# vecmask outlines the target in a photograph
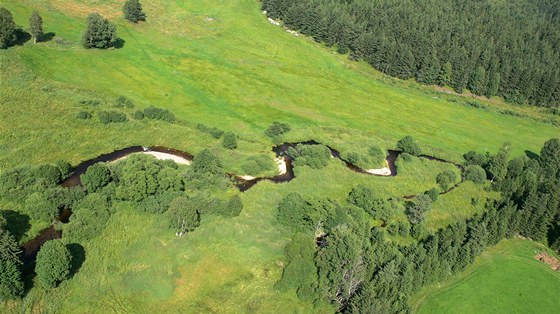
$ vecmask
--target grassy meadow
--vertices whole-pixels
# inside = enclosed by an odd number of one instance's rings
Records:
[[[500,109],[516,110],[535,118],[551,118],[537,109],[507,105],[495,100],[477,100],[490,107],[486,111],[463,104],[473,99],[451,95],[412,83],[388,78],[362,62],[353,62],[303,36],[296,37],[267,21],[256,0],[143,2],[148,21],[135,26],[125,21],[120,11],[124,0],[3,0],[1,5],[11,10],[17,23],[26,28],[31,11],[38,10],[43,17],[45,32],[53,32],[49,41],[33,45],[31,41],[0,51],[0,170],[23,164],[49,163],[62,159],[74,164],[130,145],[159,145],[195,153],[207,147],[220,158],[227,172],[242,174],[241,163],[252,156],[266,154],[273,158],[272,141],[263,134],[272,121],[288,122],[293,129],[281,139],[292,142],[313,139],[345,153],[354,152],[366,153],[372,144],[389,150],[403,136],[412,135],[421,145],[425,153],[457,162],[469,150],[496,152],[503,142],[512,142],[512,156],[524,154],[526,150],[537,152],[547,139],[560,135],[560,128],[530,119],[501,114]],[[284,195],[296,191],[310,198],[329,197],[342,202],[356,184],[369,185],[382,197],[396,199],[436,187],[436,175],[445,170],[457,171],[453,165],[415,158],[410,162],[397,161],[397,177],[375,177],[349,171],[339,159],[334,159],[324,169],[295,168],[296,179],[279,185],[264,180],[241,195],[244,207],[240,216],[230,219],[205,215],[200,228],[178,239],[157,216],[141,213],[121,203],[100,237],[83,244],[87,255],[77,275],[49,293],[34,287],[21,302],[11,302],[0,307],[0,312],[123,313],[185,312],[284,313],[333,312],[329,305],[301,302],[294,291],[282,293],[273,289],[285,266],[284,247],[291,235],[276,220],[276,207]],[[468,181],[439,198],[425,220],[432,231],[483,210],[485,200],[498,196]],[[107,51],[82,49],[79,43],[88,13],[98,12],[115,22],[124,47]],[[110,108],[120,94],[134,101],[135,109],[118,109],[131,117],[134,110],[153,105],[171,110],[179,120],[174,123],[131,119],[126,123],[100,124],[95,113]],[[238,150],[228,150],[208,134],[196,130],[197,123],[238,133]],[[78,120],[75,114],[83,109],[94,112],[94,119]],[[21,205],[0,200],[0,208],[21,211]],[[20,240],[30,238],[45,226],[34,224]],[[500,259],[499,252],[492,248],[484,257]],[[79,104],[85,100],[98,100],[97,107]],[[392,220],[405,219],[404,211],[396,211]]]
[[[544,250],[552,253],[540,244],[516,239],[503,241],[494,247],[484,252],[473,265],[469,266],[465,271],[442,282],[427,288],[417,296],[415,304],[417,313],[556,313],[560,307],[560,272],[552,270],[549,266],[533,257]]]

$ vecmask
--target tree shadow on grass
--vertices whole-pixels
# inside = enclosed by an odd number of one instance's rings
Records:
[[[31,34],[27,33],[27,32],[20,28],[15,30],[16,39],[13,44],[13,45],[17,45],[22,46],[32,38]]]
[[[120,49],[123,48],[125,44],[125,40],[121,38],[117,38],[115,41],[114,46],[112,46],[116,49]]]
[[[539,155],[531,151],[527,150],[525,150],[525,155],[531,159],[538,159],[539,157]]]
[[[53,40],[56,35],[57,34],[53,32],[49,32],[44,34],[39,38],[40,43],[41,42],[47,42]]]
[[[6,228],[15,238],[19,242],[23,237],[31,228],[30,220],[30,216],[11,210],[0,210],[0,215],[4,217],[7,223]]]
[[[81,245],[77,243],[72,243],[66,245],[72,256],[72,263],[71,267],[70,274],[71,277],[75,275],[81,268],[86,258],[86,253],[85,248]]]

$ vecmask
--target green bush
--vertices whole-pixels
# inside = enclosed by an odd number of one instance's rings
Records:
[[[133,115],[133,118],[137,120],[141,120],[144,119],[144,113],[142,111],[138,110],[136,110]]]
[[[384,204],[383,200],[377,197],[373,189],[364,185],[358,185],[352,189],[348,196],[347,202],[363,209],[372,216],[377,218],[377,212],[382,208]]]
[[[166,109],[159,108],[152,106],[148,106],[150,107],[145,108],[143,113],[144,113],[145,118],[151,119],[154,120],[161,120],[167,122],[172,123],[175,121],[175,117],[173,113]]]
[[[415,156],[419,156],[421,154],[421,150],[419,146],[414,139],[410,136],[406,136],[397,142],[397,148],[401,151]]]
[[[443,190],[443,191],[447,191],[450,185],[451,185],[457,180],[457,176],[455,172],[451,170],[446,170],[436,176],[436,180]]]
[[[142,10],[142,6],[138,0],[127,0],[124,5],[123,7],[124,17],[129,21],[134,23],[138,23],[140,21],[144,21],[146,20],[146,16],[144,12]]]
[[[392,223],[387,226],[387,231],[390,235],[395,236],[397,235],[399,230],[399,226],[397,224],[393,223]]]
[[[398,224],[398,233],[400,236],[405,237],[409,235],[410,231],[410,225],[408,222],[404,221],[399,221]]]
[[[182,197],[178,197],[172,201],[167,212],[168,217],[169,227],[170,227],[176,230],[180,233],[188,232],[192,231],[197,228],[200,224],[200,216],[198,210],[197,211],[198,204],[190,200],[186,197],[180,196]]]
[[[16,39],[16,25],[14,21],[12,13],[8,10],[6,8],[0,7],[0,49],[4,49],[11,45]]]
[[[471,165],[473,166],[468,166],[465,170],[465,179],[468,180],[472,181],[475,183],[480,184],[484,183],[487,177],[485,171],[481,166],[477,165]]]
[[[56,203],[51,199],[43,192],[34,192],[27,197],[24,204],[24,207],[26,211],[32,219],[44,222],[52,222],[58,215],[58,208]]]
[[[81,111],[77,113],[76,116],[79,119],[90,119],[92,116],[93,115],[89,112],[87,111]]]
[[[224,133],[224,131],[214,127],[211,128],[201,123],[198,123],[196,128],[203,132],[209,134],[216,139],[220,138]]]
[[[94,48],[106,49],[114,46],[117,40],[116,33],[116,26],[108,20],[104,18],[98,13],[93,13],[87,16],[87,26],[86,31],[83,35],[82,40],[82,46],[87,49]]]
[[[56,287],[63,281],[69,278],[70,274],[72,257],[70,252],[61,240],[52,240],[46,242],[41,248],[37,256],[35,271],[36,271],[38,280],[42,287],[48,289]]]
[[[115,111],[102,111],[98,113],[98,117],[101,123],[105,124],[112,123],[119,123],[126,122],[129,120],[128,119],[124,113],[122,113]]]
[[[405,162],[409,162],[413,161],[414,158],[413,155],[406,153],[400,153],[399,156],[399,158],[403,160]]]
[[[433,188],[429,190],[424,193],[429,196],[432,201],[433,202],[437,201],[437,200],[439,197],[439,193],[437,189],[435,188]]]
[[[77,203],[73,209],[73,213],[68,224],[64,226],[64,237],[72,239],[76,241],[83,241],[91,239],[99,235],[110,220],[111,212],[111,202],[108,196],[100,193],[91,193]]]
[[[232,132],[228,132],[224,134],[222,141],[222,146],[225,148],[232,150],[237,148],[237,140],[236,135]]]
[[[222,208],[218,214],[219,214],[226,217],[234,217],[238,216],[241,212],[243,208],[243,204],[239,195],[233,195],[228,201],[223,204]]]
[[[489,155],[479,154],[474,151],[469,151],[469,152],[463,155],[465,162],[464,164],[467,166],[472,165],[477,165],[483,167],[488,164]]]
[[[265,132],[265,136],[266,135],[271,138],[279,136],[285,133],[290,131],[291,129],[289,125],[285,123],[275,122],[273,122],[268,128]]]
[[[105,163],[96,163],[88,168],[85,173],[80,176],[80,180],[88,192],[95,192],[99,189],[107,185],[111,180],[111,173],[108,167]]]
[[[98,106],[101,102],[98,100],[82,100],[78,102],[80,103],[80,104],[88,106]]]
[[[347,156],[347,161],[352,164],[355,165],[359,165],[359,164],[362,159],[359,153],[355,152],[349,152]]]
[[[19,297],[23,294],[24,288],[20,269],[18,263],[12,260],[0,259],[0,302],[4,302],[8,300],[15,299]]]
[[[134,107],[134,103],[129,99],[123,96],[119,96],[116,100],[114,106],[120,108],[125,107],[129,108],[133,108]]]
[[[314,169],[319,169],[327,166],[329,162],[331,157],[331,153],[328,147],[321,145],[309,145],[299,144],[294,148],[290,148],[287,153],[290,157],[294,159],[294,164],[297,166],[308,166]]]
[[[374,145],[370,147],[368,151],[369,157],[370,155],[375,164],[382,164],[386,157],[386,155],[384,151],[378,146],[376,145]]]

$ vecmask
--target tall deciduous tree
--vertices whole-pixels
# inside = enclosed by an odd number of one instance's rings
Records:
[[[3,7],[0,7],[0,48],[5,49],[16,40],[15,30],[16,26],[11,12]]]
[[[34,41],[36,44],[39,40],[40,42],[41,37],[43,34],[43,20],[42,18],[37,11],[33,11],[29,21],[30,27],[30,32],[33,37]]]
[[[87,18],[87,27],[85,32],[82,38],[82,43],[83,47],[87,49],[92,48],[97,48],[104,49],[112,47],[115,45],[117,39],[116,34],[116,26],[108,20],[104,18],[98,13],[91,13]]]
[[[144,21],[146,20],[146,16],[142,9],[142,5],[140,4],[139,0],[127,0],[123,6],[123,10],[125,18],[131,22],[136,23],[140,21]]]

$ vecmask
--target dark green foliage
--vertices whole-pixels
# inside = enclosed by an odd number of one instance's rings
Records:
[[[351,152],[347,154],[347,161],[354,165],[358,165],[360,163],[361,159],[361,157],[359,153],[355,152]]]
[[[88,195],[74,206],[72,215],[68,224],[64,226],[64,237],[69,238],[75,241],[82,241],[89,240],[99,235],[109,221],[111,214],[111,201],[107,196],[99,193],[93,193]]]
[[[503,180],[507,172],[507,163],[509,156],[509,144],[505,143],[502,147],[497,154],[489,157],[488,162],[485,169],[489,176],[492,181],[496,180],[498,181]]]
[[[539,158],[539,163],[542,169],[542,173],[544,178],[548,180],[560,180],[560,138],[555,138],[547,141],[541,150]]]
[[[117,40],[116,33],[116,26],[108,20],[104,18],[98,13],[93,13],[87,16],[87,27],[85,32],[82,38],[82,46],[87,49],[93,48],[106,49],[114,46]]]
[[[274,286],[281,291],[287,291],[291,289],[295,289],[298,296],[301,300],[311,301],[319,297],[315,296],[317,287],[316,278],[317,269],[314,263],[315,247],[312,234],[301,233],[297,233],[285,247],[285,253],[288,263],[284,268],[281,280]]]
[[[156,120],[161,120],[167,122],[172,123],[175,121],[175,117],[173,113],[166,109],[159,108],[152,106],[148,106],[150,107],[145,108],[143,114],[144,112],[144,117],[149,119]]]
[[[397,142],[397,149],[405,153],[412,154],[410,155],[418,156],[421,154],[421,150],[419,146],[411,136],[406,136]]]
[[[211,128],[201,123],[198,123],[196,128],[203,132],[212,135],[212,137],[216,138],[217,139],[221,137],[224,133],[224,131],[214,127]]]
[[[457,176],[455,172],[451,170],[445,170],[445,171],[439,174],[436,178],[436,182],[439,184],[443,191],[447,191],[450,186],[451,185],[457,180]]]
[[[447,85],[460,94],[467,86],[474,94],[490,96],[499,95],[512,102],[546,106],[557,106],[560,99],[560,91],[558,87],[560,80],[560,51],[556,49],[560,32],[560,23],[557,0],[508,2],[451,0],[419,2],[410,0],[357,1],[305,0],[298,1],[276,0],[263,0],[262,7],[271,18],[282,20],[285,25],[329,46],[337,47],[340,53],[350,52],[350,59],[363,60],[384,73],[404,79],[414,78],[421,83]],[[415,25],[411,29],[406,25]]]
[[[361,208],[374,217],[378,219],[378,211],[381,211],[384,205],[384,201],[376,196],[375,192],[373,189],[363,185],[358,185],[352,189],[348,196],[348,203],[352,204]]]
[[[466,167],[465,172],[465,179],[468,180],[472,181],[478,184],[483,184],[486,180],[486,173],[482,167],[478,165],[474,165]]]
[[[220,161],[214,154],[207,149],[204,149],[193,158],[192,164],[188,172],[188,185],[193,185],[194,187],[201,188],[213,186],[216,186],[223,182],[226,176]]]
[[[129,99],[123,96],[119,96],[116,100],[114,106],[120,108],[124,107],[128,108],[132,108],[134,107],[134,103]]]
[[[23,282],[21,278],[21,271],[18,264],[12,260],[0,259],[0,302],[3,302],[20,297],[23,293]]]
[[[124,5],[123,8],[124,17],[129,21],[134,23],[138,23],[140,21],[144,21],[146,20],[146,16],[144,12],[142,10],[142,6],[138,0],[127,0]]]
[[[243,208],[243,204],[239,195],[234,195],[228,200],[229,201],[224,203],[223,208],[217,213],[219,214],[226,217],[234,217],[238,216],[241,212]]]
[[[286,123],[277,122],[273,122],[268,128],[265,132],[265,135],[271,138],[273,138],[281,135],[290,131],[291,130],[290,126]]]
[[[439,197],[439,193],[437,189],[435,188],[433,188],[429,190],[424,193],[429,196],[432,201],[433,202],[437,201],[437,200]]]
[[[101,123],[105,124],[114,123],[118,123],[127,122],[128,120],[127,116],[123,113],[116,111],[111,111],[102,111],[98,113],[98,117]]]
[[[414,201],[407,204],[406,213],[408,217],[411,224],[417,224],[421,223],[424,219],[425,213],[431,209],[431,205],[432,201],[429,195],[424,194],[420,194],[415,197]]]
[[[329,148],[323,145],[307,145],[299,144],[294,148],[290,148],[287,153],[290,157],[294,159],[294,164],[297,166],[308,166],[314,169],[319,169],[327,166],[331,158],[331,154]]]
[[[51,199],[48,196],[45,192],[35,192],[28,196],[24,203],[24,207],[26,211],[32,219],[41,221],[46,222],[50,222],[58,216],[58,208],[56,203]]]
[[[42,18],[37,11],[33,11],[29,21],[30,28],[30,32],[34,40],[34,43],[37,43],[41,38],[43,34],[43,22]]]
[[[477,153],[474,151],[470,151],[462,156],[465,160],[465,163],[463,163],[467,166],[472,165],[477,165],[483,167],[487,165],[489,157],[488,153],[487,155]]]
[[[193,230],[200,225],[200,217],[198,209],[198,204],[185,197],[179,197],[174,200],[170,203],[169,209],[167,213],[168,217],[169,227],[174,229],[179,233],[189,232]]]
[[[15,33],[16,29],[16,25],[13,18],[12,13],[8,10],[6,8],[0,7],[0,49],[4,49],[11,45],[16,39],[16,35]]]
[[[5,226],[0,226],[0,260],[6,261],[10,261],[16,264],[21,263],[19,256],[21,252],[20,248],[17,242],[14,237],[9,231],[5,229]],[[0,218],[1,219],[5,218]]]
[[[398,233],[400,236],[405,237],[409,235],[410,231],[410,225],[408,222],[404,221],[399,221],[398,224]]]
[[[138,204],[138,208],[142,211],[150,213],[159,214],[166,212],[168,210],[171,203],[174,199],[184,194],[183,192],[175,191],[170,191],[168,192],[164,192],[160,194],[152,195],[145,198]]]
[[[142,111],[138,110],[136,110],[133,115],[133,118],[137,120],[141,120],[144,119],[144,113]]]
[[[228,132],[224,134],[222,141],[222,145],[224,148],[231,149],[236,149],[237,147],[237,138],[234,132]]]
[[[277,217],[278,221],[286,226],[296,229],[304,230],[307,229],[311,230],[314,226],[314,221],[312,217],[310,217],[313,211],[312,206],[298,193],[290,193],[284,197],[278,206],[278,210]]]
[[[395,223],[392,223],[387,226],[387,231],[391,236],[395,236],[397,235],[399,230],[399,226]]]
[[[41,248],[37,256],[37,264],[35,269],[37,276],[39,282],[43,288],[48,289],[54,288],[60,284],[63,281],[69,278],[71,266],[72,257],[70,252],[61,240],[52,240],[46,242]]]
[[[85,173],[80,176],[80,180],[88,192],[95,192],[99,189],[107,185],[111,180],[111,173],[108,167],[105,163],[98,163],[89,167]]]
[[[404,161],[405,162],[409,162],[413,161],[414,157],[414,156],[408,153],[400,153],[398,157],[399,159]]]
[[[80,111],[76,114],[76,118],[86,120],[86,119],[90,119],[92,116],[92,114],[90,112],[86,111]]]

